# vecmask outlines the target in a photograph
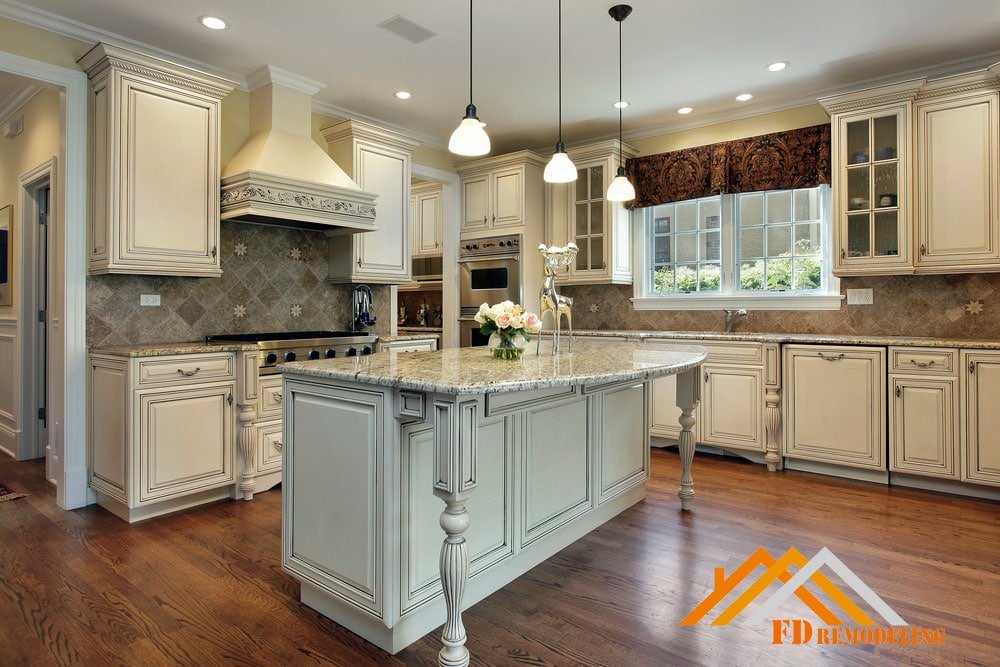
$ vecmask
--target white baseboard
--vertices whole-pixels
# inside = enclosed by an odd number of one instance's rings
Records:
[[[19,450],[19,443],[22,432],[18,429],[13,429],[5,424],[0,423],[0,451],[15,459]]]

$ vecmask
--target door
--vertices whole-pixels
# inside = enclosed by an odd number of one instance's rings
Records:
[[[51,195],[50,184],[45,184],[36,191],[35,198],[37,209],[36,241],[35,248],[37,261],[34,272],[35,297],[38,313],[34,342],[35,410],[37,421],[34,438],[34,449],[36,457],[47,456],[48,394],[48,310],[48,236]],[[46,478],[53,479],[54,472],[50,468],[52,461],[47,457],[46,464]]]
[[[890,469],[894,471],[956,479],[960,476],[957,462],[959,434],[958,421],[958,393],[955,378],[923,378],[891,377],[889,435]]]
[[[1000,353],[979,353],[963,352],[962,357],[965,369],[963,405],[965,411],[962,427],[962,479],[971,482],[1000,486],[1000,400]]]
[[[885,352],[882,348],[789,345],[785,347],[785,408],[786,438],[784,455],[788,457],[885,471],[884,452],[886,445],[885,406],[885,381],[886,373]]]
[[[518,167],[494,172],[492,176],[492,199],[493,211],[490,224],[494,227],[511,227],[524,225],[523,210],[523,170]],[[542,220],[537,222],[542,225]]]
[[[489,224],[489,174],[465,179],[462,183],[463,189],[463,204],[464,210],[463,215],[462,232],[487,229]]]
[[[998,93],[989,93],[917,105],[918,247],[916,262],[918,268],[974,266],[985,263],[995,263],[1000,257],[1000,220],[997,209],[998,161],[1000,154]]]
[[[701,443],[725,447],[764,451],[762,369],[756,368],[720,367],[707,365],[703,367],[702,413]]]

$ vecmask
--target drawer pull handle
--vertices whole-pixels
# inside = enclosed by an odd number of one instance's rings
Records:
[[[817,353],[823,360],[833,362],[839,361],[845,359],[845,354],[841,353],[836,356],[829,356],[825,355],[821,352]]]
[[[277,440],[273,442],[274,448],[279,451],[283,451],[283,443],[280,441],[278,441]]]
[[[192,377],[201,371],[200,367],[196,367],[195,369],[190,371],[186,371],[181,369],[177,369],[177,373],[185,377]]]
[[[910,359],[911,363],[920,368],[928,368],[934,366],[936,362],[932,360],[925,362],[918,361],[914,359]]]
[[[278,391],[273,391],[272,394],[273,400],[278,403],[282,403],[283,399],[283,395],[282,393]]]

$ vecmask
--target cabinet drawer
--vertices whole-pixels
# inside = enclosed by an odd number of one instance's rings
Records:
[[[256,472],[260,474],[280,471],[282,467],[282,432],[282,421],[278,420],[257,425],[257,451]]]
[[[751,342],[682,339],[662,338],[648,338],[647,342],[651,344],[696,345],[705,347],[708,352],[706,363],[728,362],[742,364],[763,365],[763,344]]]
[[[153,358],[139,361],[138,370],[138,385],[154,385],[170,383],[186,383],[234,379],[235,375],[234,355],[228,354],[187,355],[180,357]]]
[[[282,416],[282,400],[283,396],[282,377],[278,375],[260,379],[259,385],[259,397],[257,411],[257,421],[263,421],[272,418],[276,418],[280,419]]]
[[[890,347],[891,372],[896,372],[942,374],[954,375],[957,369],[958,349],[901,347]]]

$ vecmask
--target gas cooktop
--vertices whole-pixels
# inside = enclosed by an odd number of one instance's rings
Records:
[[[216,335],[206,337],[206,343],[224,343],[243,342],[256,343],[260,350],[258,367],[260,375],[271,375],[278,372],[276,367],[281,361],[312,360],[330,358],[361,356],[373,354],[378,337],[365,332],[337,331],[303,331],[299,332],[266,332]]]
[[[339,331],[305,331],[301,332],[260,332],[240,334],[227,334],[207,336],[206,343],[248,342],[279,341],[294,341],[314,339],[337,338],[363,336],[367,337],[371,335],[363,332]]]

